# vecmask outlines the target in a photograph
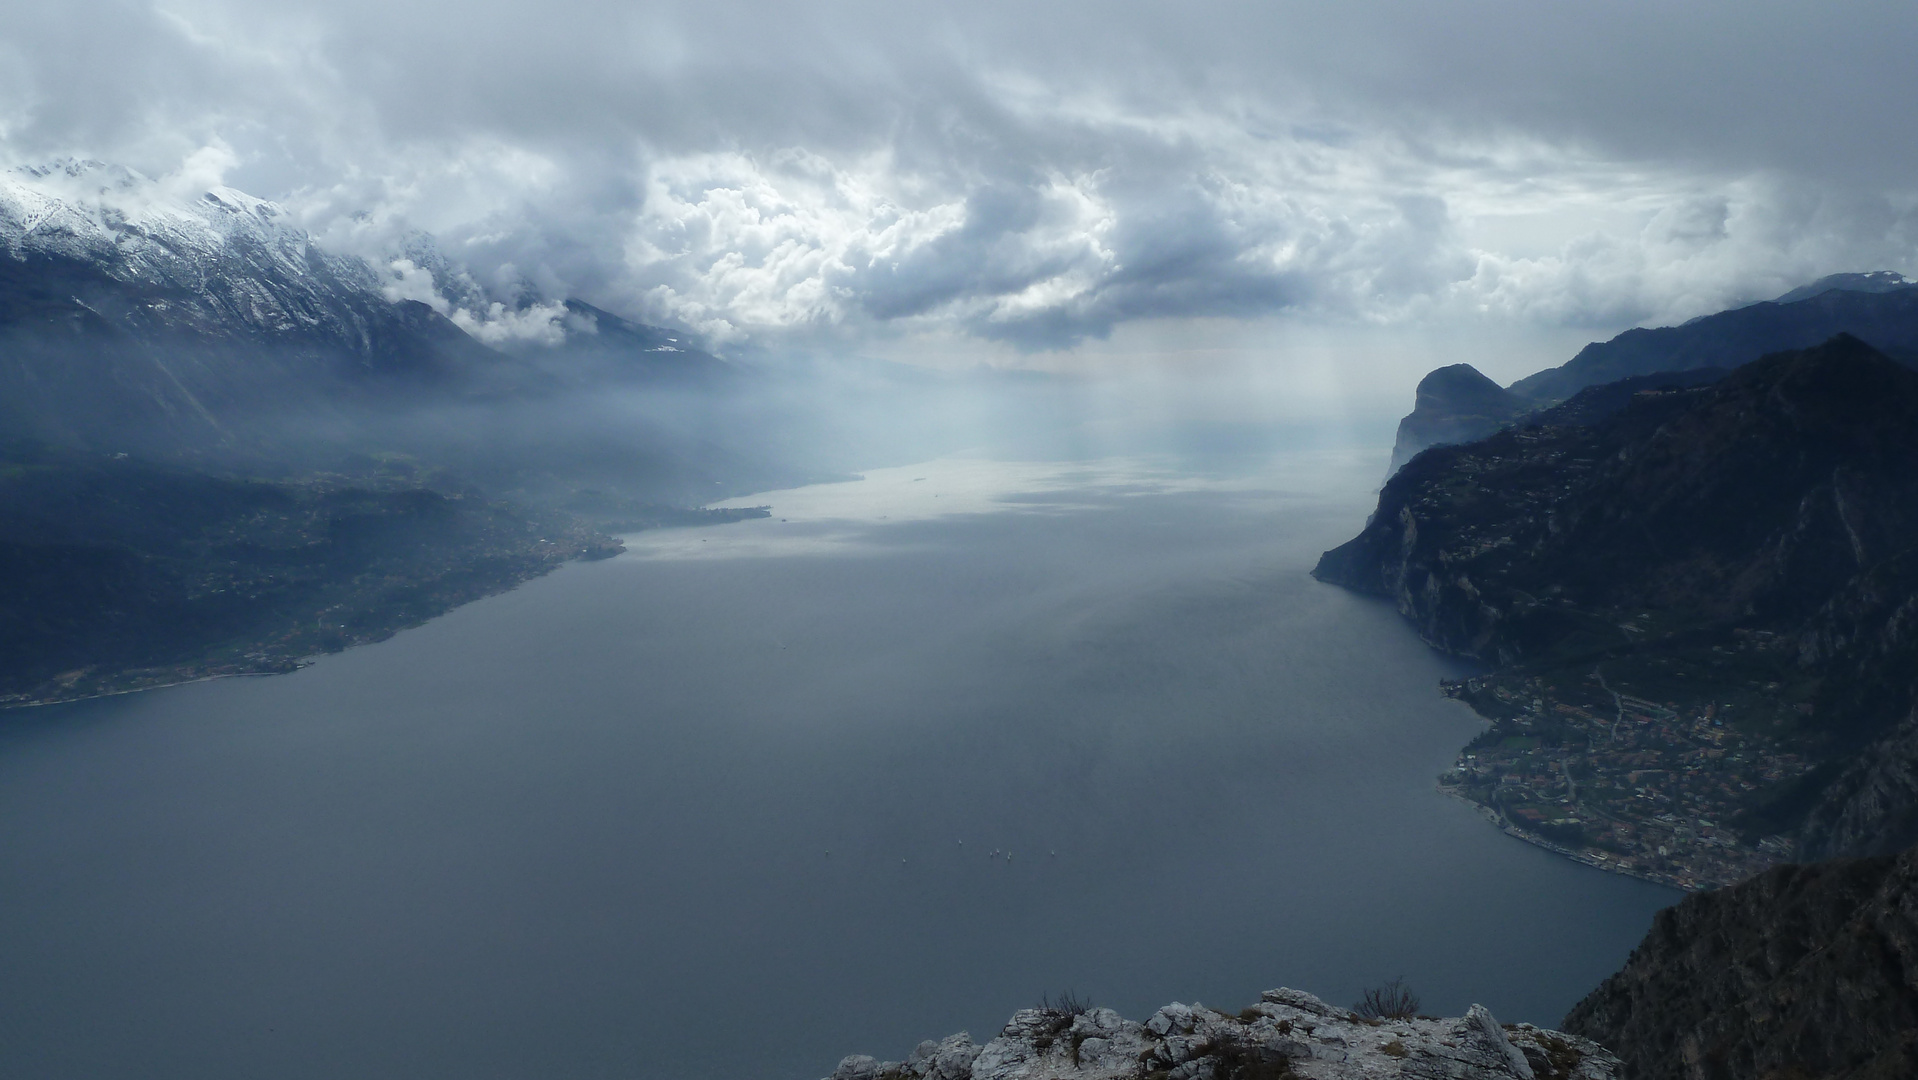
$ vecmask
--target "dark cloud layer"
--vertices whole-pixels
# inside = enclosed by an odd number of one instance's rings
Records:
[[[1060,4],[780,3],[292,3],[87,1],[12,6],[0,35],[0,137],[18,161],[70,153],[119,160],[157,175],[194,169],[286,204],[331,244],[386,256],[409,231],[424,228],[487,289],[576,292],[618,310],[688,325],[725,340],[943,333],[1047,349],[1102,335],[1130,320],[1301,312],[1372,321],[1459,315],[1593,325],[1683,315],[1838,269],[1913,266],[1918,145],[1905,136],[1918,80],[1918,15],[1909,5],[1413,3]]]

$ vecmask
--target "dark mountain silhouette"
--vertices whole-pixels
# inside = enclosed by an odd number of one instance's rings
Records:
[[[1653,927],[1622,969],[1574,1007],[1560,1027],[1600,1043],[1622,1058],[1626,1075],[1640,1080],[1737,1080],[1766,1077],[1830,1080],[1894,1080],[1918,1075],[1918,850],[1895,856],[1777,867],[1739,885],[1693,896],[1657,915]]]
[[[436,491],[402,470],[378,476],[313,476],[294,481],[231,478],[142,461],[15,441],[0,448],[0,704],[84,696],[213,675],[288,670],[305,656],[383,637],[465,602],[534,577],[570,558],[614,553],[619,546],[564,515],[534,515],[471,491]]]
[[[1847,332],[1906,364],[1918,362],[1918,285],[1892,271],[1832,275],[1788,292],[1776,300],[1732,309],[1672,327],[1629,330],[1608,341],[1588,345],[1570,361],[1519,380],[1499,394],[1492,382],[1466,364],[1432,371],[1419,385],[1414,411],[1401,422],[1391,464],[1393,473],[1426,447],[1473,441],[1593,386],[1616,385],[1626,379],[1656,379],[1676,385],[1697,385],[1769,353],[1810,347]]]
[[[1918,839],[1918,740],[1911,736],[1918,650],[1918,375],[1854,337],[1841,336],[1817,348],[1768,356],[1702,388],[1637,391],[1621,412],[1585,406],[1617,391],[1599,389],[1477,443],[1432,449],[1418,456],[1386,484],[1372,520],[1357,538],[1325,554],[1314,573],[1321,579],[1392,599],[1433,646],[1517,670],[1571,669],[1631,656],[1639,663],[1689,650],[1735,648],[1735,634],[1760,632],[1781,642],[1771,680],[1805,685],[1801,710],[1764,733],[1820,767],[1745,802],[1743,824],[1751,836],[1796,832],[1800,850],[1817,855],[1893,849]],[[1678,666],[1704,679],[1702,660]]]
[[[1802,299],[1764,302],[1713,314],[1675,327],[1629,330],[1606,342],[1587,345],[1571,361],[1512,383],[1510,390],[1544,405],[1559,401],[1584,388],[1638,375],[1703,368],[1735,368],[1772,352],[1811,347],[1843,332],[1866,341],[1885,354],[1908,364],[1918,359],[1918,286],[1906,285],[1862,292],[1840,287],[1822,289]]]
[[[1907,290],[1914,287],[1914,283],[1903,275],[1892,271],[1875,271],[1860,273],[1844,273],[1828,275],[1804,286],[1797,287],[1774,299],[1774,303],[1787,304],[1817,296],[1835,290],[1868,293],[1880,293]]]
[[[1399,423],[1390,469],[1393,473],[1426,447],[1476,441],[1496,431],[1535,408],[1531,400],[1509,392],[1471,366],[1463,363],[1440,368],[1428,373],[1417,385],[1414,410]]]

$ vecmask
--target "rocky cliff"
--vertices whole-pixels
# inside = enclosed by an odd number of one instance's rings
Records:
[[[1500,725],[1466,752],[1448,783],[1530,837],[1559,845],[1589,860],[1692,888],[1738,880],[1795,847],[1803,858],[1895,850],[1918,837],[1918,583],[1918,374],[1844,335],[1815,349],[1771,355],[1705,387],[1637,391],[1622,411],[1588,410],[1580,399],[1618,395],[1599,387],[1478,443],[1430,450],[1411,461],[1382,491],[1377,512],[1357,538],[1326,554],[1315,571],[1321,579],[1391,599],[1431,645],[1498,665],[1498,671],[1452,690]]]
[[[1626,1075],[1641,1080],[1744,1080],[1749,1077],[1806,1080],[1890,1080],[1918,1075],[1918,850],[1897,856],[1778,867],[1737,886],[1694,896],[1658,914],[1650,932],[1623,968],[1574,1008],[1564,1022],[1565,1029],[1619,1050]]]
[[[1169,1004],[1143,1023],[1124,1019],[1110,1009],[1030,1009],[1017,1012],[997,1037],[980,1046],[964,1033],[923,1043],[904,1061],[882,1062],[867,1056],[846,1057],[828,1080],[1232,1080],[1429,1078],[1435,1080],[1608,1080],[1618,1075],[1616,1058],[1591,1040],[1525,1025],[1501,1025],[1480,1005],[1461,1018],[1364,1019],[1298,990],[1265,991],[1259,1003],[1232,1016],[1196,1005]]]
[[[1504,389],[1468,364],[1458,364],[1433,370],[1417,385],[1414,411],[1400,421],[1389,469],[1394,473],[1424,448],[1476,441],[1495,432],[1535,407],[1532,401]]]
[[[1803,622],[1858,576],[1907,549],[1918,526],[1918,377],[1854,338],[1842,336],[1816,349],[1768,357],[1707,388],[1639,393],[1627,409],[1594,425],[1544,423],[1424,454],[1384,486],[1374,518],[1356,539],[1326,553],[1314,572],[1322,579],[1393,599],[1431,644],[1451,652],[1508,663],[1549,650],[1578,635],[1589,615],[1613,625],[1629,610],[1658,607],[1698,622],[1740,618]]]

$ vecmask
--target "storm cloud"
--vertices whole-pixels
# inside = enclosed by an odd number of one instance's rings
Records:
[[[328,245],[390,261],[421,230],[494,302],[576,295],[623,314],[692,328],[723,346],[942,338],[1015,352],[1066,349],[1151,320],[1299,318],[1370,325],[1468,320],[1599,328],[1680,319],[1841,270],[1914,268],[1918,237],[1918,148],[1907,136],[1918,22],[1909,5],[1402,3],[1291,4],[1001,3],[423,3],[84,2],[12,6],[0,35],[0,146],[17,163],[70,155],[115,160],[185,187],[223,182],[280,202]]]

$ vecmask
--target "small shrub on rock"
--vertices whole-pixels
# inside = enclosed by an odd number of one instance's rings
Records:
[[[1388,1019],[1411,1019],[1418,1015],[1420,1000],[1404,982],[1401,976],[1378,987],[1366,990],[1351,1011],[1360,1018],[1371,1020]]]

